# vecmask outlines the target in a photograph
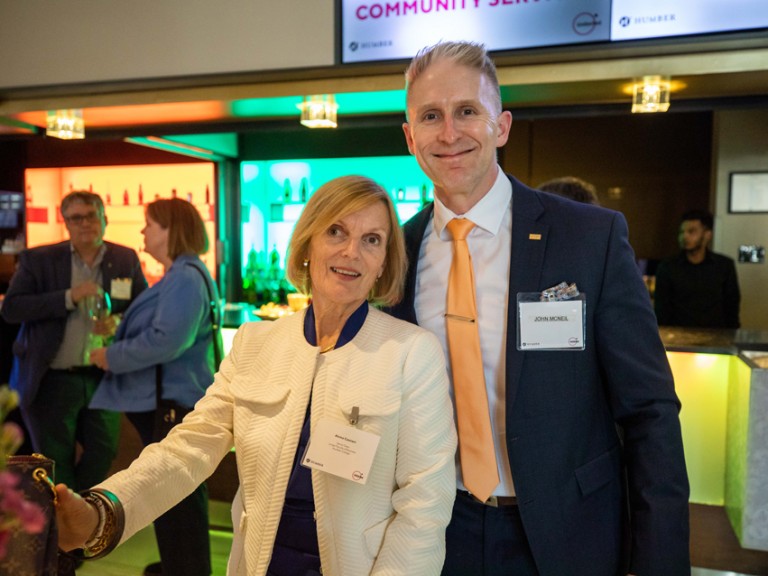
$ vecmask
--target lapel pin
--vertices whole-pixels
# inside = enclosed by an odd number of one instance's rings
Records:
[[[542,239],[542,235],[540,234],[535,234],[531,233],[533,234],[529,234],[529,240],[540,240]]]

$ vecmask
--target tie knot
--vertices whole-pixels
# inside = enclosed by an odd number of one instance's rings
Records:
[[[465,240],[470,231],[475,227],[475,223],[465,218],[454,218],[447,224],[447,228],[454,240]]]

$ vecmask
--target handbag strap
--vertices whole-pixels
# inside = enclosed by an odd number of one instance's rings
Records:
[[[206,274],[194,263],[188,262],[187,264],[197,271],[203,278],[209,300],[210,319],[212,328],[212,335],[215,365],[217,371],[222,359],[222,352],[220,348],[218,335],[220,328],[219,324],[216,319],[217,304],[213,296],[213,291],[208,281]],[[162,364],[156,365],[156,404],[159,408],[162,398]]]
[[[162,365],[157,363],[156,368],[156,409],[160,409],[161,402],[162,398]]]
[[[216,319],[217,303],[213,296],[213,291],[211,286],[209,285],[208,278],[201,268],[191,262],[186,263],[196,270],[203,278],[205,284],[209,299],[210,318],[212,329],[212,335],[214,351],[215,366],[217,371],[222,359],[222,352],[219,347],[219,340],[218,335],[220,327]]]

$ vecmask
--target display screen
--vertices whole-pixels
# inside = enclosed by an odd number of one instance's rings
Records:
[[[0,228],[5,229],[19,228],[20,217],[24,209],[24,197],[22,193],[18,192],[12,192],[0,191]]]
[[[763,0],[612,0],[610,35],[610,39],[616,41],[704,34],[762,28],[768,26],[768,2]]]
[[[341,62],[346,63],[410,59],[423,47],[448,39],[482,42],[490,52],[517,49],[706,34],[768,27],[768,1],[762,0],[341,0]]]

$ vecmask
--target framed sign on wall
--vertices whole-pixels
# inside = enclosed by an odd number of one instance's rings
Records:
[[[730,177],[729,202],[728,209],[729,213],[768,213],[768,171],[763,171],[759,172],[731,172]]]

